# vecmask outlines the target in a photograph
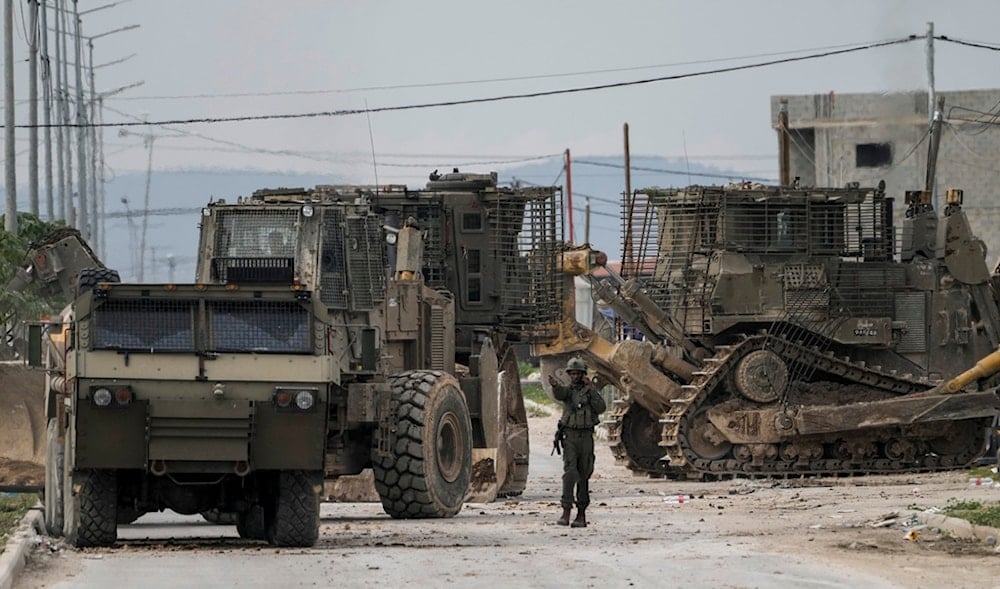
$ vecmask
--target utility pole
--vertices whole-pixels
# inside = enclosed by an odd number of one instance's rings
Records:
[[[574,224],[573,219],[572,196],[571,167],[571,158],[570,149],[565,149],[565,159],[564,166],[566,178],[566,189],[567,209],[569,242],[574,244]]]
[[[150,202],[151,174],[152,169],[153,147],[155,137],[152,133],[148,133],[144,138],[144,142],[148,150],[148,156],[146,180],[140,243],[139,262],[139,283],[144,282],[146,240],[148,221],[148,214]]]
[[[15,161],[14,94],[13,53],[13,0],[5,0],[4,13],[4,43],[5,107],[5,230],[15,235],[18,231],[17,214]]]
[[[93,58],[93,37],[87,39],[89,54],[89,76],[90,90],[89,111],[91,125],[88,129],[87,135],[90,142],[90,176],[91,216],[93,229],[91,242],[101,255],[106,254],[100,247],[100,232],[98,212],[97,183],[97,128],[92,124],[96,122],[96,104],[95,81]]]
[[[51,118],[52,94],[51,64],[48,51],[47,18],[46,0],[41,0],[40,4],[41,20],[40,30],[41,36],[42,89],[44,108],[44,135],[46,206],[47,219],[51,221],[62,216],[62,210],[57,214],[54,207],[52,156]]]
[[[69,126],[70,120],[70,110],[68,86],[68,44],[65,35],[68,30],[67,15],[69,11],[64,8],[60,10],[57,3],[57,19],[62,22],[60,29],[57,33],[57,38],[60,42],[61,53],[59,58],[61,67],[61,128],[63,135],[62,149],[64,162],[63,175],[65,218],[68,225],[76,227],[76,208],[73,200],[72,163],[72,130]],[[66,0],[62,0],[63,8]]]
[[[77,171],[79,199],[78,221],[77,225],[85,239],[90,239],[91,235],[88,219],[88,205],[86,167],[86,114],[83,96],[81,35],[78,8],[78,0],[73,0],[73,17],[75,21],[75,33],[74,37],[75,59],[76,94],[77,152]]]
[[[787,98],[781,98],[779,102],[779,152],[780,178],[779,182],[782,187],[790,186],[790,166],[788,116],[788,102]]]
[[[934,22],[927,22],[926,44],[928,95],[928,110],[929,124],[933,123],[935,115],[936,97],[934,73]]]
[[[28,0],[29,18],[28,44],[29,48],[29,158],[28,166],[29,180],[29,211],[37,217],[39,213],[38,174],[38,91],[37,84],[38,76],[37,72],[39,39],[38,34],[38,0]]]
[[[62,91],[63,67],[63,62],[61,50],[64,41],[62,33],[62,19],[60,9],[60,0],[53,0],[54,4],[55,37],[54,46],[55,51],[54,68],[55,74],[53,90],[53,97],[55,104],[55,112],[56,120],[60,123],[64,123],[64,103]],[[59,210],[59,217],[65,220],[68,225],[72,225],[72,220],[70,216],[70,206],[67,202],[67,187],[65,181],[65,168],[68,162],[64,162],[64,148],[63,141],[67,128],[60,124],[55,130],[58,185],[58,195],[57,206]]]

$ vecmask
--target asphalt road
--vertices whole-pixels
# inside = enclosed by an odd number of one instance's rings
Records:
[[[323,504],[320,543],[311,549],[274,549],[263,543],[240,540],[234,527],[209,524],[197,516],[181,516],[171,513],[146,515],[133,525],[119,527],[119,544],[109,549],[72,550],[54,540],[39,549],[18,584],[18,588],[201,587],[399,586],[403,582],[418,586],[496,587],[501,584],[516,587],[657,587],[667,585],[690,587],[774,587],[779,588],[898,587],[890,578],[856,570],[846,564],[773,550],[759,538],[735,536],[713,526],[709,510],[664,505],[664,482],[633,478],[622,469],[608,465],[607,448],[598,448],[598,474],[594,479],[590,527],[576,530],[556,525],[561,467],[559,457],[549,457],[548,433],[543,423],[536,423],[532,435],[532,473],[527,491],[516,500],[467,505],[457,517],[445,520],[390,520],[377,504]]]

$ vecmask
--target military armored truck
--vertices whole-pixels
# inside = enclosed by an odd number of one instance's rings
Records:
[[[527,421],[520,385],[515,344],[526,341],[525,333],[559,313],[558,301],[529,299],[532,280],[558,280],[554,254],[561,239],[561,191],[555,187],[499,187],[496,174],[467,174],[456,172],[432,175],[425,189],[414,190],[402,185],[262,189],[234,202],[214,202],[203,211],[197,282],[225,284],[249,279],[308,284],[341,327],[332,348],[342,350],[341,386],[358,386],[378,376],[417,367],[454,372],[468,401],[473,429],[475,473],[472,489],[479,501],[522,492],[527,479],[528,461]],[[389,297],[384,307],[387,332],[383,333],[368,316],[369,311],[384,306],[383,268],[392,267],[402,251],[396,242],[398,230],[409,221],[423,235],[418,267],[413,269],[425,285],[449,300],[455,328],[445,328],[443,315],[415,316],[410,301]],[[367,462],[365,452],[347,451],[353,425],[332,413],[327,478],[358,472]],[[343,212],[355,203],[363,203],[381,218],[367,225]],[[360,247],[382,233],[390,240],[375,250]],[[434,345],[414,339],[417,328],[428,329]],[[390,342],[384,347],[378,342],[385,337]],[[342,255],[339,243],[349,244]]]
[[[539,354],[574,352],[587,354],[600,375],[625,393],[608,420],[609,441],[619,462],[640,473],[684,477],[830,475],[937,470],[965,466],[983,454],[996,411],[993,368],[961,384],[980,389],[949,396],[929,395],[925,392],[976,363],[1000,345],[1000,318],[981,243],[970,231],[960,190],[947,191],[947,206],[939,218],[926,191],[909,192],[898,242],[892,202],[882,185],[865,189],[855,184],[839,189],[742,185],[638,190],[625,205],[626,228],[622,276],[594,261],[594,252],[566,252],[575,259],[562,265],[569,272],[590,276],[597,295],[644,338],[609,343],[566,320],[558,326],[559,336],[537,341]],[[573,296],[568,287],[557,296]]]

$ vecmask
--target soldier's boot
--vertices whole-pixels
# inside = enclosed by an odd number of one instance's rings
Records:
[[[564,508],[562,515],[557,521],[558,525],[566,526],[570,525],[570,521],[569,521],[571,513],[571,508]]]
[[[577,516],[572,523],[570,527],[576,528],[587,527],[585,512],[585,508],[581,508],[578,512]]]

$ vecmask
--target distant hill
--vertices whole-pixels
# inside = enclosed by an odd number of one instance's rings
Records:
[[[194,278],[200,209],[211,199],[231,200],[265,187],[310,187],[320,184],[344,184],[344,180],[330,175],[269,172],[254,170],[227,169],[223,170],[154,171],[150,185],[150,214],[147,218],[145,269],[145,282],[189,281]],[[591,209],[590,242],[616,260],[620,251],[620,204],[625,185],[621,158],[580,156],[573,162],[572,172],[575,242],[585,241],[585,205],[589,196]],[[139,256],[146,177],[142,172],[118,175],[108,182],[106,189],[106,235],[103,244],[95,244],[108,266],[119,270],[123,280],[136,281],[139,277]],[[649,156],[633,156],[632,188],[718,184],[745,177],[739,173],[692,163],[689,170],[685,161]],[[565,186],[561,159],[498,169],[500,182]],[[470,169],[461,171],[484,173],[492,169]],[[24,201],[27,189],[19,188],[19,197]]]

